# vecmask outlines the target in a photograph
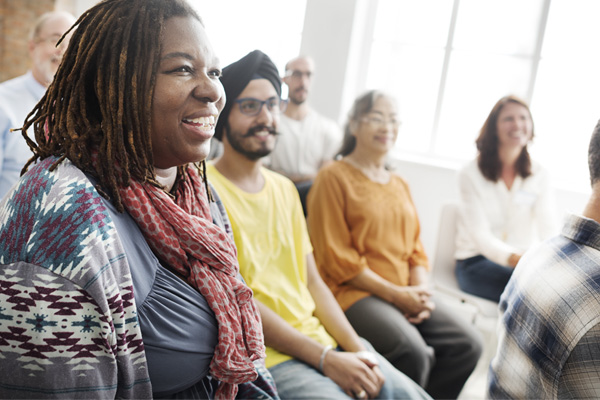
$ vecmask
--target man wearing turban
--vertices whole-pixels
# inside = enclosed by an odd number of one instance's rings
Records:
[[[355,398],[429,398],[425,392],[373,350],[369,343],[359,338],[317,271],[298,193],[293,183],[287,178],[263,167],[260,160],[272,151],[276,143],[279,118],[284,103],[280,99],[281,83],[277,69],[268,56],[257,50],[224,68],[221,80],[226,91],[227,103],[218,120],[215,137],[223,143],[223,155],[207,168],[208,178],[219,193],[230,219],[237,248],[241,274],[253,292],[261,314],[267,350],[266,364],[274,378],[281,398],[320,398],[324,399]]]

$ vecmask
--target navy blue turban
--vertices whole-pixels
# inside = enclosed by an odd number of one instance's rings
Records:
[[[241,59],[225,67],[222,72],[221,81],[225,90],[227,101],[217,123],[214,138],[221,140],[223,133],[223,129],[227,121],[232,105],[252,79],[266,79],[271,82],[279,96],[281,96],[281,79],[276,66],[268,56],[259,50],[254,50]]]

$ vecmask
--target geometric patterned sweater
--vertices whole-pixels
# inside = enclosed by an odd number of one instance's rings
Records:
[[[152,398],[152,393],[140,328],[138,324],[130,271],[123,247],[102,199],[86,176],[66,159],[52,173],[47,170],[56,159],[52,157],[38,163],[26,173],[17,186],[0,202],[0,398]]]

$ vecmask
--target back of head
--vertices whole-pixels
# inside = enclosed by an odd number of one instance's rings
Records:
[[[378,90],[371,90],[362,94],[355,100],[351,109],[348,115],[348,119],[344,128],[344,136],[341,148],[338,152],[337,156],[346,156],[353,152],[356,145],[356,139],[352,131],[352,125],[356,123],[360,119],[371,111],[377,99],[386,96],[386,94]]]
[[[130,177],[142,181],[154,178],[151,136],[151,106],[159,59],[164,22],[173,17],[191,17],[201,20],[185,0],[105,0],[83,13],[79,19],[61,64],[47,92],[26,121],[24,130],[33,124],[37,145],[30,141],[35,154],[24,169],[37,159],[54,156],[68,159],[82,170],[98,178],[100,189],[110,192],[119,210],[121,207],[118,187],[128,185]]]
[[[588,153],[588,165],[590,173],[590,178],[592,186],[596,184],[600,179],[600,122],[599,120],[592,134],[589,146]]]
[[[223,69],[221,79],[226,95],[227,101],[220,115],[216,125],[214,138],[221,142],[225,125],[226,126],[230,111],[234,102],[243,91],[252,79],[261,78],[269,80],[273,85],[278,95],[281,96],[281,80],[277,68],[270,58],[264,53],[259,50],[254,50],[239,60],[230,64]]]
[[[479,153],[477,158],[479,168],[482,173],[487,179],[495,182],[499,179],[502,167],[498,152],[499,148],[498,132],[497,130],[498,118],[505,105],[509,103],[514,103],[526,108],[531,118],[531,113],[528,105],[525,101],[514,95],[508,95],[498,100],[490,112],[484,123],[476,140],[477,149]],[[531,174],[531,162],[527,147],[524,147],[517,161],[517,172],[524,178]],[[532,139],[534,136],[533,119],[532,118]]]

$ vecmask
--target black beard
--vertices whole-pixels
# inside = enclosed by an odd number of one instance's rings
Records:
[[[229,143],[233,149],[247,158],[252,161],[257,161],[262,158],[270,154],[272,151],[266,148],[255,151],[248,151],[241,145],[240,141],[234,138],[229,127],[224,131],[226,135]],[[265,130],[271,134],[275,136],[279,134],[274,128],[264,125],[261,125],[250,128],[241,138],[253,136],[258,132]]]
[[[248,137],[253,136],[257,133],[255,132],[265,131],[265,130],[269,132],[269,134],[276,136],[280,134],[273,128],[265,125],[259,125],[248,129],[248,131],[241,137]]]

